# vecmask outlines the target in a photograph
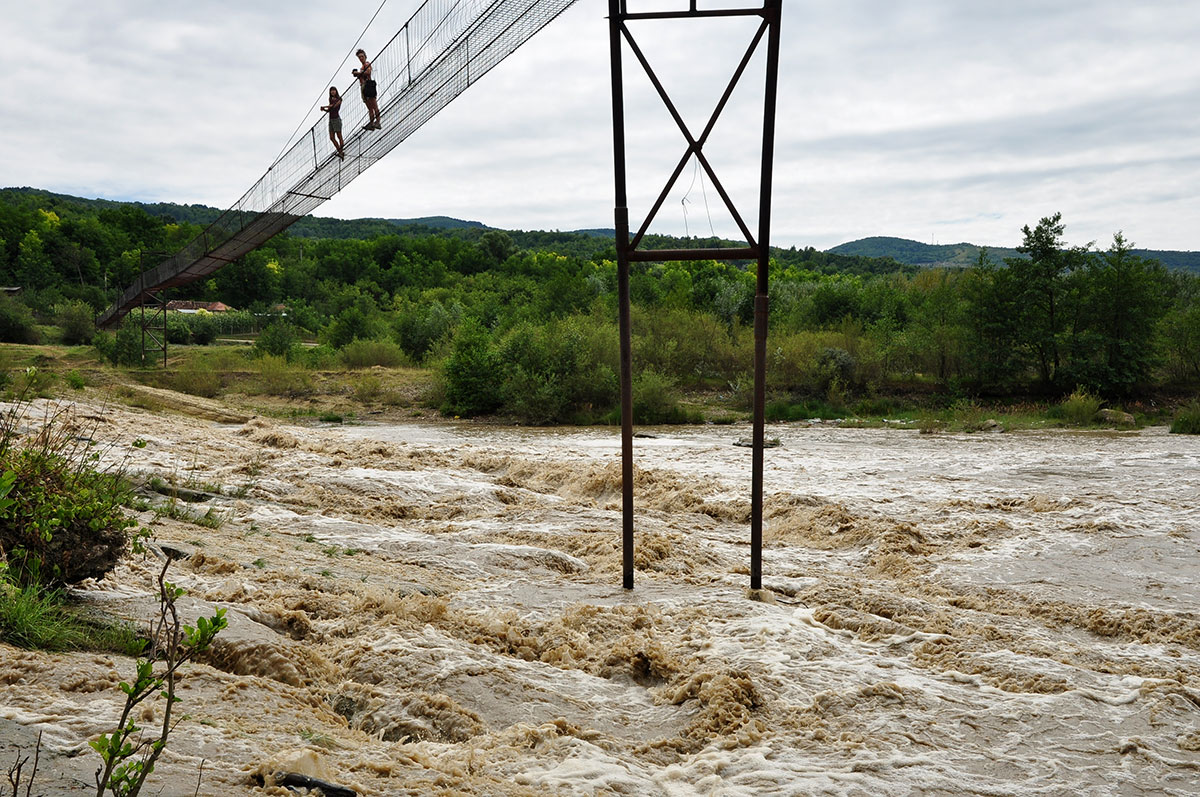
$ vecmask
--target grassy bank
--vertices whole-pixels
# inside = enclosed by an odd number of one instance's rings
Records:
[[[19,390],[46,397],[97,397],[152,411],[187,410],[188,402],[217,401],[242,413],[325,422],[443,418],[442,380],[438,366],[414,367],[387,345],[365,343],[336,352],[326,347],[309,347],[290,357],[264,355],[243,344],[170,347],[167,368],[121,368],[107,363],[92,346],[10,345],[0,346],[0,388],[11,394]],[[1134,428],[1175,423],[1178,432],[1194,429],[1186,397],[1165,397],[1115,406],[1080,391],[1062,401],[1013,400],[987,401],[945,395],[920,385],[909,385],[897,393],[859,396],[829,390],[823,397],[798,399],[788,395],[768,395],[767,422],[836,423],[844,426],[910,428],[926,432],[964,432],[1051,428]],[[645,401],[655,401],[658,417],[679,423],[736,424],[750,421],[751,386],[739,385],[673,392],[662,386],[643,386]],[[620,417],[608,410],[580,422],[617,423]],[[513,420],[497,415],[484,419],[501,423]]]

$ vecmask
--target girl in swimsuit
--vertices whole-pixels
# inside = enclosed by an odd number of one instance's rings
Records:
[[[342,121],[340,117],[340,108],[342,100],[336,87],[329,87],[329,105],[321,106],[321,110],[329,112],[329,138],[334,145],[337,157],[344,160],[344,142],[342,132]]]

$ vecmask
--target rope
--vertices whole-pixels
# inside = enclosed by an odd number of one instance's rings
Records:
[[[710,234],[715,238],[715,230],[712,222],[703,175],[700,170],[699,158],[697,156],[695,163],[692,182],[681,200],[681,205],[683,212],[685,227],[685,237],[690,237],[690,232],[688,222],[687,204],[690,202],[689,197],[694,187],[698,175],[701,183],[702,193],[705,208],[710,228]]]
[[[389,0],[382,0],[378,8],[334,71],[327,84],[334,83],[337,77],[349,59],[357,50],[362,39],[386,4]],[[327,95],[323,94],[319,96],[305,113],[272,163],[277,162],[292,144],[298,131],[302,128],[312,112]]]

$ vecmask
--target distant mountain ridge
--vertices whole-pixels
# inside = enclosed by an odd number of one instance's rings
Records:
[[[945,244],[928,244],[896,237],[875,236],[844,243],[826,251],[841,255],[891,258],[901,263],[923,267],[969,267],[977,264],[981,250],[986,249],[988,258],[995,263],[1002,263],[1005,258],[1023,257],[1015,248],[985,247],[969,243]],[[1185,270],[1200,273],[1200,252],[1164,250],[1133,249],[1133,254],[1144,258],[1157,260],[1168,269]]]

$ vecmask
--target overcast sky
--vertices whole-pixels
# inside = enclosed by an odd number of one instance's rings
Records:
[[[1061,210],[1069,243],[1107,246],[1118,229],[1140,248],[1200,250],[1200,3],[1195,0],[1009,0],[985,4],[959,0],[784,0],[772,243],[825,249],[858,238],[885,234],[927,242],[1016,246],[1022,226]],[[1,0],[0,67],[6,86],[0,109],[0,186],[31,186],[88,197],[230,206],[266,170],[354,44],[380,0],[40,0]],[[447,215],[509,229],[611,228],[613,199],[607,3],[582,0],[317,213],[345,218]],[[745,21],[646,23],[634,30],[695,129],[701,128],[753,32]],[[683,141],[629,56],[631,215],[636,226],[683,151]],[[758,141],[761,129],[761,64],[759,58],[706,150],[752,228],[756,230]],[[689,168],[663,208],[655,232],[737,235],[711,186]],[[390,0],[361,43],[370,53],[383,45],[420,4],[415,0]],[[686,7],[687,0],[631,0],[631,7]],[[333,83],[347,86],[349,63]]]

